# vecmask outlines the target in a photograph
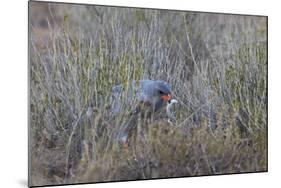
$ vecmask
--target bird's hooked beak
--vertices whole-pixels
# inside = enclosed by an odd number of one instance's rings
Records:
[[[161,98],[162,99],[165,101],[169,101],[172,97],[171,94],[165,94],[167,95],[162,95]]]

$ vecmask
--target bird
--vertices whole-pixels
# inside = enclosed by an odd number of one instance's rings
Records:
[[[112,92],[111,109],[112,113],[120,113],[122,110],[122,103],[127,103],[125,104],[131,105],[132,101],[134,100],[134,96],[138,97],[137,98],[137,102],[140,103],[146,104],[146,105],[151,107],[154,111],[156,111],[163,107],[164,103],[170,100],[171,98],[171,91],[170,87],[168,83],[162,80],[140,80],[139,82],[135,81],[132,81],[127,90],[126,92],[124,88],[121,84],[113,87]],[[125,99],[123,102],[121,99],[122,95],[123,95]]]
[[[171,105],[175,103],[175,100],[172,101],[171,87],[166,81],[160,80],[140,80],[139,82],[133,81],[131,85],[128,88],[126,93],[124,94],[123,87],[120,85],[115,86],[113,89],[112,112],[117,113],[122,111],[122,105],[121,96],[125,94],[125,100],[122,102],[129,103],[133,100],[133,96],[137,96],[136,97],[137,104],[135,109],[131,112],[127,121],[122,125],[120,130],[117,136],[118,141],[122,143],[126,148],[129,145],[128,140],[132,131],[136,128],[138,123],[139,117],[146,118],[151,118],[161,110],[166,104],[170,104],[170,106],[167,106],[167,113],[170,112],[170,107]]]

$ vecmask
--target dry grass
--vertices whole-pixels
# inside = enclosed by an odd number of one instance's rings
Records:
[[[30,127],[31,185],[39,185],[86,182],[95,182],[188,176],[267,171],[267,38],[266,17],[261,17],[215,14],[92,6],[30,2],[30,73],[31,77],[30,88]],[[128,114],[136,105],[133,100],[130,104],[124,102],[122,113],[112,114],[110,107],[112,87],[118,83],[126,88],[131,81],[141,79],[162,79],[170,83],[175,98],[181,103],[177,106],[176,121],[172,123],[165,119],[157,119],[151,122],[143,121],[138,124],[130,149],[125,150],[116,143],[116,135],[128,118]],[[93,111],[91,116],[86,115],[90,107]]]

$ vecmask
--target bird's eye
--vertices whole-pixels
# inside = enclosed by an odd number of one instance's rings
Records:
[[[159,89],[159,92],[162,96],[164,93],[164,92],[160,90]]]

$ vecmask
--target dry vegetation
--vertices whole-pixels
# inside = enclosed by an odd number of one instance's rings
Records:
[[[86,182],[96,182],[220,174],[267,171],[267,38],[266,17],[244,16],[173,11],[120,8],[63,4],[54,4],[31,2],[30,7],[30,139],[30,185],[39,185]],[[112,114],[110,107],[112,87],[117,84],[122,84],[125,88],[131,81],[142,79],[163,79],[171,85],[174,97],[180,102],[176,109],[176,121],[172,123],[163,118],[152,121],[144,121],[139,124],[132,143],[127,151],[116,143],[116,135],[135,104],[124,104],[122,113]],[[91,108],[92,115],[86,115]]]

